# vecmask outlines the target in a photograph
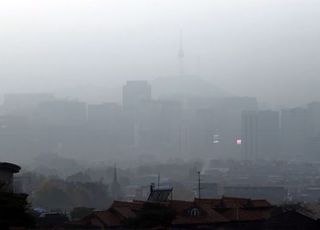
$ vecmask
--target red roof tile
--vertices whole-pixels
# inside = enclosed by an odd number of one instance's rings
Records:
[[[251,200],[252,204],[253,207],[256,208],[270,208],[273,206],[266,200]]]
[[[91,214],[83,219],[82,222],[86,224],[89,224],[95,226],[99,225],[106,226],[120,226],[122,221],[121,218],[118,217],[108,210],[104,211],[96,211]]]
[[[175,220],[173,220],[172,224],[175,225],[179,225],[206,224],[212,224],[224,222],[227,222],[228,220],[213,209],[207,204],[197,204],[196,202],[178,201],[170,201],[169,204],[170,207],[175,210],[176,214],[177,214]],[[194,207],[200,211],[199,216],[191,216],[189,210],[193,209]]]
[[[253,221],[264,220],[270,217],[271,212],[268,210],[258,210],[236,209],[230,209],[219,213],[222,215],[227,219],[231,221]]]

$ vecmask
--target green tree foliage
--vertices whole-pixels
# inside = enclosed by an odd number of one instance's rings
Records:
[[[38,205],[45,208],[53,210],[53,209],[57,210],[58,209],[67,209],[71,207],[72,205],[72,201],[70,195],[61,189],[56,187],[46,187],[36,192],[36,197],[34,201],[34,205]]]
[[[68,182],[64,180],[50,179],[46,179],[33,194],[32,199],[32,203],[34,207],[41,207],[50,210],[71,210],[75,207],[92,207],[100,209],[104,209],[108,208],[111,203],[110,197],[108,193],[108,186],[101,183],[94,183]]]

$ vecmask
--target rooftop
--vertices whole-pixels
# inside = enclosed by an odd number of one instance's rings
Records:
[[[0,162],[0,171],[8,171],[12,173],[18,173],[21,169],[21,167],[15,164],[10,163],[6,162]]]

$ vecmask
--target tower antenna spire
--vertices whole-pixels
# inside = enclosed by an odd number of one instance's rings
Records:
[[[179,50],[178,54],[179,62],[179,72],[181,78],[184,72],[183,65],[184,52],[183,45],[183,34],[181,28],[180,30],[179,45]]]

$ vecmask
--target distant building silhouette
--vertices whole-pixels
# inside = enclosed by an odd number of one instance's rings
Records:
[[[258,131],[257,135],[258,145],[258,157],[261,159],[271,160],[272,159],[277,159],[279,158],[280,146],[280,126],[279,122],[280,118],[279,113],[278,111],[273,111],[267,110],[265,111],[259,111],[258,114]]]
[[[103,129],[104,128],[113,128],[110,126],[116,125],[117,121],[119,118],[121,112],[121,108],[118,104],[114,103],[105,103],[101,104],[89,104],[88,107],[88,121],[90,126],[94,126],[94,127]]]
[[[243,155],[246,160],[267,159],[277,159],[279,152],[279,113],[276,111],[245,111],[242,115],[242,136],[241,140],[242,150]]]
[[[242,144],[242,151],[245,160],[255,160],[259,157],[257,156],[258,152],[258,142],[257,138],[258,134],[258,122],[257,113],[254,111],[246,111],[242,113],[242,133],[241,137],[242,141],[241,146]]]
[[[45,93],[9,93],[11,94],[6,94],[4,95],[3,106],[4,112],[7,114],[22,115],[29,115],[32,110],[33,109],[38,105],[41,103],[54,100],[55,98],[53,94]]]
[[[80,126],[84,124],[86,120],[87,112],[86,104],[82,102],[66,100],[54,100],[52,101],[44,102],[38,105],[35,112],[35,116],[37,121],[45,125],[62,126]]]
[[[151,99],[151,88],[150,84],[146,81],[128,81],[124,87],[123,88],[123,107],[126,109],[134,109],[141,105],[141,103],[152,100]]]
[[[302,108],[295,108],[291,109],[285,109],[281,111],[281,142],[282,152],[285,157],[295,157],[302,158],[305,153],[306,147],[307,135],[307,113],[306,109]]]
[[[122,193],[120,183],[118,181],[117,169],[116,164],[114,167],[113,180],[111,184],[110,185],[110,193],[112,194],[110,194],[113,200],[120,200],[122,197]]]
[[[320,102],[313,102],[307,105],[307,147],[306,151],[310,159],[314,159],[317,160],[319,159],[320,149]]]

